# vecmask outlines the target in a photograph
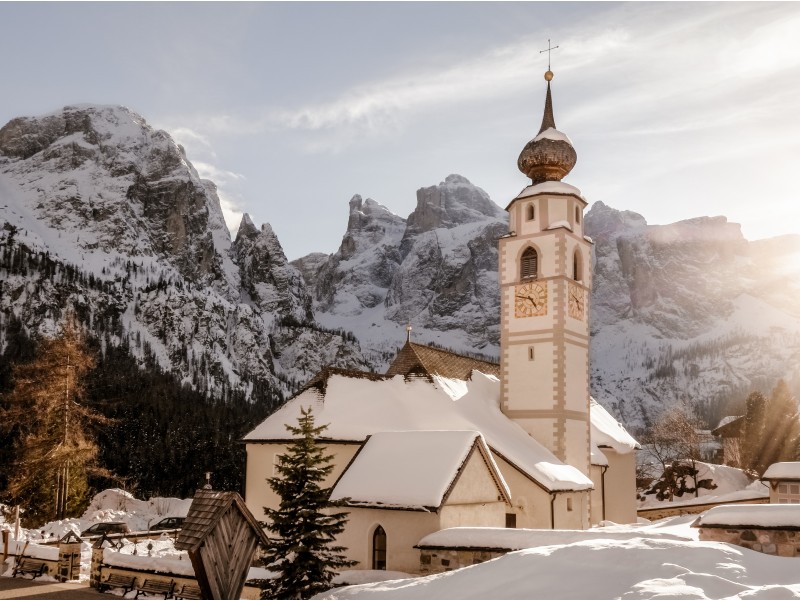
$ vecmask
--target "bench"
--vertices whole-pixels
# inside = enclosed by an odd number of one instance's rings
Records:
[[[111,573],[107,579],[100,582],[98,586],[98,591],[102,592],[106,589],[111,588],[122,588],[125,595],[135,587],[135,576],[128,576],[115,573]]]
[[[30,559],[28,558],[20,558],[17,562],[12,574],[12,577],[16,577],[20,573],[24,575],[29,573],[33,575],[32,579],[33,579],[44,574],[45,570],[47,570],[47,566],[44,561]]]
[[[171,597],[175,583],[172,579],[168,581],[152,579],[145,579],[143,584],[141,586],[135,587],[136,593],[134,600],[138,598],[141,593],[164,594],[165,600]]]
[[[188,584],[183,584],[179,592],[175,594],[175,599],[186,600],[202,600],[202,597],[200,588],[196,586]]]

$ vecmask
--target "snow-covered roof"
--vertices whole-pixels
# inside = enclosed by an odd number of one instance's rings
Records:
[[[441,506],[474,448],[483,454],[501,493],[510,501],[510,493],[481,435],[474,431],[408,431],[404,432],[380,432],[372,435],[362,447],[336,484],[331,494],[333,500],[348,498],[351,506],[389,507],[422,510],[436,510]]]
[[[572,225],[568,221],[564,220],[560,220],[552,223],[546,228],[549,230],[560,228],[565,228],[571,231],[573,230]]]
[[[730,526],[760,528],[800,528],[800,504],[755,504],[753,505],[726,505],[714,507],[700,516],[694,523],[694,527],[723,527]]]
[[[542,139],[546,139],[556,141],[563,141],[573,145],[570,139],[567,135],[551,126],[540,133],[535,137],[533,141],[538,141]]]
[[[722,427],[738,419],[742,417],[741,416],[733,415],[728,415],[730,416],[726,416],[720,420],[716,428],[714,429]]]
[[[508,550],[512,551],[545,546],[560,545],[597,539],[614,540],[628,540],[643,536],[642,532],[629,527],[612,526],[580,530],[553,530],[476,527],[456,527],[439,530],[425,536],[417,543],[418,548],[460,548]],[[676,540],[686,539],[673,533],[651,531],[647,535],[654,538]]]
[[[522,190],[514,200],[533,196],[541,194],[549,194],[572,195],[577,197],[585,201],[585,199],[582,195],[580,190],[576,187],[561,181],[546,181],[533,185],[531,185]]]
[[[607,457],[603,453],[597,446],[593,441],[590,446],[590,464],[600,466],[607,466],[609,465]]]
[[[800,480],[800,462],[777,462],[779,463],[774,463],[768,467],[762,478],[764,480]]]
[[[501,456],[548,491],[584,490],[593,488],[591,480],[576,468],[565,464],[499,410],[500,385],[496,377],[474,371],[471,381],[448,379],[438,376],[405,378],[399,375],[390,378],[350,376],[342,373],[330,373],[324,386],[309,387],[293,398],[244,437],[244,442],[286,440],[292,437],[284,424],[296,424],[301,408],[312,408],[316,423],[329,425],[322,435],[323,439],[360,442],[375,433],[385,431],[417,431],[436,430],[481,432],[492,451]]]
[[[599,447],[608,447],[620,454],[627,454],[640,447],[638,443],[608,411],[593,398],[590,399],[591,441]]]

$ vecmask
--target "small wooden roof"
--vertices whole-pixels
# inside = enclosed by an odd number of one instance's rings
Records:
[[[246,506],[244,501],[238,493],[202,489],[197,491],[175,544],[176,549],[189,551],[193,551],[200,547],[207,537],[211,535],[220,519],[233,504],[241,515],[249,524],[263,544],[268,544],[268,539],[255,518]]]
[[[725,438],[736,438],[741,437],[745,421],[744,416],[728,416],[723,419],[716,428],[711,431],[712,435]]]
[[[436,375],[452,379],[469,380],[473,369],[499,378],[500,374],[499,364],[454,353],[446,350],[413,343],[408,341],[397,355],[387,371],[386,376],[417,374]]]

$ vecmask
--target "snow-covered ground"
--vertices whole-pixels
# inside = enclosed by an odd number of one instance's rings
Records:
[[[715,489],[699,488],[697,497],[693,492],[673,497],[672,501],[668,500],[658,500],[655,494],[645,494],[644,499],[639,502],[639,509],[665,508],[683,505],[730,502],[763,498],[769,498],[769,489],[767,485],[758,480],[754,481],[740,469],[728,466],[697,462],[696,466],[698,470],[697,481],[711,479]],[[687,485],[694,486],[693,480],[687,479]]]
[[[422,578],[397,580],[338,589],[316,596],[316,600],[366,600],[372,598],[383,600],[486,600],[528,600],[535,598],[612,600],[679,599],[716,600],[737,598],[751,600],[780,600],[800,597],[800,565],[797,558],[773,557],[723,543],[673,540],[642,537],[625,540],[601,538],[534,548],[514,552],[488,562],[459,570]]]
[[[800,599],[800,559],[771,556],[723,543],[698,541],[698,530],[690,527],[696,516],[683,516],[631,525],[607,524],[588,531],[495,531],[500,536],[514,535],[522,549],[482,564],[447,573],[415,578],[392,572],[351,571],[341,574],[337,581],[349,583],[372,582],[335,589],[317,596],[315,600],[451,600],[528,600],[534,597],[559,599],[630,600],[672,599],[711,600],[779,600]],[[91,508],[80,518],[48,524],[41,530],[23,532],[29,540],[27,553],[39,551],[53,553],[53,548],[44,548],[36,544],[44,531],[48,538],[103,520],[121,520],[138,529],[140,524],[168,514],[184,514],[190,500],[163,499],[137,500],[121,490],[107,490],[94,498]],[[106,560],[114,564],[174,572],[190,571],[190,564],[185,554],[175,550],[171,538],[164,536],[157,540],[125,544],[119,552],[106,551]],[[0,521],[0,528],[11,528],[11,524]],[[484,536],[493,534],[489,530],[475,533]],[[264,577],[260,570],[250,577]]]

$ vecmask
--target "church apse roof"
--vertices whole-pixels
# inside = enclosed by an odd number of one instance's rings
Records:
[[[451,379],[469,380],[473,370],[489,375],[500,378],[500,364],[458,354],[450,351],[423,345],[407,342],[397,355],[387,371],[386,376],[418,374],[437,375]]]

